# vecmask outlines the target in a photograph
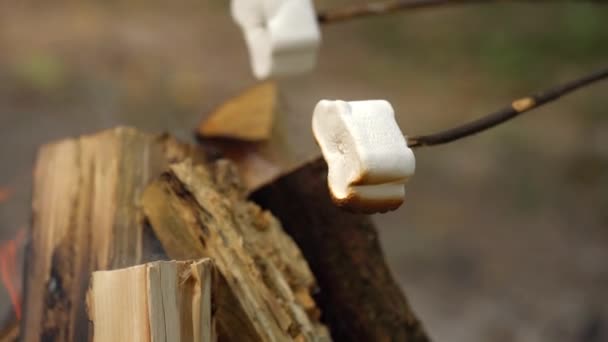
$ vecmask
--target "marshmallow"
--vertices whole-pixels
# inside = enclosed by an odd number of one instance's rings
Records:
[[[313,69],[316,63],[317,53],[320,42],[320,33],[314,7],[311,0],[232,0],[231,7],[233,18],[243,31],[248,48],[253,72],[258,79],[264,79],[273,76],[284,76],[307,72]]]
[[[394,111],[389,102],[382,100],[356,101],[351,102],[322,100],[315,106],[312,122],[314,136],[328,165],[328,183],[331,196],[337,204],[351,210],[369,213],[384,212],[398,208],[403,202],[405,194],[405,184],[415,171],[415,158],[394,118]]]

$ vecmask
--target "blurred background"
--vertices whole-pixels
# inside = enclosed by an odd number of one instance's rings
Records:
[[[608,339],[608,81],[579,92],[479,136],[448,145],[417,150],[417,174],[409,184],[406,205],[392,213],[374,216],[391,268],[432,338],[437,341],[569,341],[600,342]],[[10,296],[19,291],[22,236],[30,221],[31,175],[38,146],[53,140],[92,132],[120,124],[154,132],[166,131],[192,143],[195,126],[210,110],[255,82],[250,71],[244,41],[229,15],[227,0],[197,1],[0,1],[0,251],[4,288],[0,287],[0,322],[13,315]],[[323,41],[318,66],[312,74],[280,82],[281,98],[312,152],[316,150],[309,128],[312,108],[321,97],[349,100],[383,98],[393,103],[403,132],[410,135],[428,133],[458,124],[498,109],[515,98],[588,73],[608,64],[608,6],[579,1],[547,3],[472,5],[430,9],[358,20],[322,27]],[[364,2],[360,0],[315,1],[318,9]]]

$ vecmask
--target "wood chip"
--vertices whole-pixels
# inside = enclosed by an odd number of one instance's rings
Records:
[[[267,140],[270,136],[272,128],[277,99],[277,87],[275,82],[268,81],[249,88],[239,95],[227,101],[214,111],[199,125],[198,132],[202,137],[209,138],[228,138],[249,141],[260,141]]]

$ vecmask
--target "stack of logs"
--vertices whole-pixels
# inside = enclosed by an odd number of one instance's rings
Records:
[[[35,170],[31,239],[26,264],[25,310],[20,332],[23,341],[272,341],[429,341],[386,267],[375,230],[367,217],[346,213],[331,205],[325,184],[325,167],[321,160],[307,165],[248,196],[240,183],[238,172],[228,160],[211,160],[197,147],[183,144],[166,135],[150,135],[128,128],[117,128],[93,135],[61,141],[41,147]]]

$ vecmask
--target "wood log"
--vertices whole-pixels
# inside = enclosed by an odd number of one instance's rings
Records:
[[[193,148],[185,146],[166,136],[144,134],[128,128],[117,128],[94,135],[60,141],[44,146],[39,151],[34,173],[33,215],[29,251],[26,261],[26,273],[24,316],[22,331],[24,341],[86,341],[88,337],[88,324],[85,308],[85,296],[91,271],[127,267],[145,262],[156,253],[163,255],[161,251],[155,251],[153,243],[148,243],[143,216],[139,203],[139,198],[146,184],[161,173],[169,163],[189,157],[198,159],[203,158]]]
[[[315,288],[315,280],[306,262],[294,242],[284,233],[280,224],[270,213],[263,211],[256,205],[243,199],[244,191],[232,163],[221,161],[207,169],[187,162],[171,165],[170,170],[146,189],[142,201],[146,216],[169,257],[179,259],[210,257],[215,261],[221,277],[216,298],[220,339],[232,341],[330,341],[327,329],[318,322],[319,312],[309,292]]]
[[[210,258],[197,261],[159,261],[117,270],[93,272],[90,288],[87,297],[88,313],[93,326],[92,333],[94,342],[216,342],[215,322],[212,306],[212,290],[214,293],[214,266]]]
[[[322,321],[330,327],[333,338],[338,341],[398,341],[421,342],[429,341],[419,321],[412,311],[399,287],[395,282],[386,264],[379,244],[376,230],[367,216],[348,213],[338,208],[331,202],[326,181],[326,163],[322,160],[317,160],[263,188],[252,195],[252,199],[278,217],[286,230],[302,250],[318,282],[320,290],[315,298],[323,314]]]

